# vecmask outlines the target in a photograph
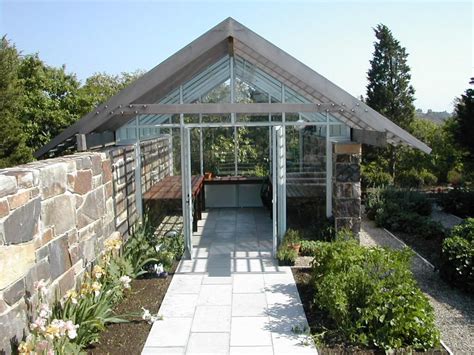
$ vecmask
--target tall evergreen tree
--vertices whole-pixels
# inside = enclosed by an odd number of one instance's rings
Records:
[[[20,56],[16,48],[10,44],[5,36],[1,38],[0,47],[0,168],[3,168],[28,162],[32,160],[32,152],[26,145],[26,136],[24,132],[22,123],[19,119],[19,110],[22,104],[22,96],[23,92],[21,84],[18,79],[18,73],[20,62]]]
[[[410,84],[411,75],[407,60],[408,55],[405,48],[400,45],[399,41],[395,39],[392,33],[386,25],[379,24],[374,30],[377,41],[374,44],[374,49],[373,58],[370,62],[371,67],[368,72],[368,79],[366,103],[404,129],[408,129],[415,116],[414,97],[415,90]]]
[[[415,116],[414,97],[414,89],[410,83],[411,76],[407,60],[408,55],[405,48],[400,45],[399,41],[395,39],[389,28],[382,24],[378,24],[374,30],[376,38],[374,45],[374,49],[373,58],[370,62],[370,68],[368,72],[368,79],[366,103],[371,107],[403,128],[409,130]],[[387,167],[392,177],[395,177],[395,170],[397,158],[397,147],[390,146],[382,151],[376,149],[376,154],[370,154],[370,149],[364,149],[369,151],[366,156],[369,160],[378,159],[383,155],[387,161]]]
[[[455,136],[458,144],[463,148],[467,149],[471,161],[474,160],[474,89],[468,88],[456,101],[454,118],[457,124],[455,130]],[[470,84],[474,86],[474,78],[471,78]]]

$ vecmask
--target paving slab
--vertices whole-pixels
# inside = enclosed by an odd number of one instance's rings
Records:
[[[202,214],[203,218],[198,224],[198,231],[193,236],[192,260],[181,260],[159,311],[164,319],[154,323],[150,332],[142,354],[256,354],[260,355],[273,354],[317,354],[316,348],[307,336],[292,332],[294,326],[303,327],[307,322],[290,267],[281,267],[272,256],[272,225],[268,213],[261,209],[212,209]]]

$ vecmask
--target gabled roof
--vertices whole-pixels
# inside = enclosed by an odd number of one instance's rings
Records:
[[[133,104],[147,104],[157,102],[172,91],[201,72],[206,68],[228,54],[239,56],[305,97],[312,103],[331,103],[348,107],[358,107],[358,110],[346,110],[337,117],[350,127],[387,133],[387,142],[394,144],[406,144],[428,153],[432,150],[425,144],[370,107],[293,57],[230,17],[223,21],[167,59],[78,121],[66,129],[35,153],[38,158],[68,141],[73,141],[76,134],[84,134],[114,130],[125,124],[130,118],[115,114],[117,108]]]

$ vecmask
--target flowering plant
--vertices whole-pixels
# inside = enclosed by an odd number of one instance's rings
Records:
[[[33,316],[33,320],[30,324],[30,333],[23,342],[19,343],[18,354],[81,354],[80,347],[72,342],[77,336],[77,329],[80,327],[70,320],[52,318],[52,312],[47,300],[47,285],[44,280],[40,280],[34,285],[38,295],[38,301]]]

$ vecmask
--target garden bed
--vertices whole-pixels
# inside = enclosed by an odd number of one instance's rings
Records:
[[[93,344],[87,350],[89,354],[99,355],[114,354],[140,354],[147,339],[147,338],[152,325],[138,317],[127,323],[110,324],[105,331],[101,333],[99,343]],[[158,277],[136,279],[131,282],[131,290],[126,297],[114,310],[118,315],[136,312],[140,312],[143,308],[147,309],[153,314],[157,314],[171,281],[177,266],[176,262],[167,278],[156,278]]]
[[[310,283],[311,275],[311,268],[292,268],[293,275],[298,289],[299,294],[308,322],[312,334],[320,334],[326,330],[327,321],[323,313],[318,311],[313,305],[313,301],[314,291]],[[364,349],[348,346],[338,343],[335,338],[332,342],[323,346],[317,344],[318,352],[320,354],[343,354],[354,353],[363,355],[376,354],[384,354],[384,350],[368,349]],[[411,351],[397,350],[394,354],[448,354],[448,352],[443,349],[436,349],[423,352],[415,352]]]
[[[437,268],[441,267],[440,266],[441,249],[444,238],[441,236],[436,236],[428,240],[421,238],[416,235],[400,232],[395,233],[391,232],[393,234],[404,242],[409,246],[415,251],[426,259]]]

